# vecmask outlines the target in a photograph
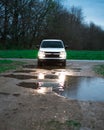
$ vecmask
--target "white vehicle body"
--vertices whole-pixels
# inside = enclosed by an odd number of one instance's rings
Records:
[[[45,40],[44,40],[41,42],[38,54],[38,65],[40,66],[44,64],[45,63],[51,63],[49,62],[53,63],[57,62],[58,63],[62,63],[63,67],[64,66],[66,65],[66,53],[64,45],[62,40],[52,39],[47,39]]]

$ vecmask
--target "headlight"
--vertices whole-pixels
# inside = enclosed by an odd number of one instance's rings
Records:
[[[60,53],[60,58],[62,58],[66,59],[66,53],[67,52],[63,51],[61,52]]]
[[[38,56],[39,59],[41,59],[45,57],[45,55],[44,51],[39,51]]]

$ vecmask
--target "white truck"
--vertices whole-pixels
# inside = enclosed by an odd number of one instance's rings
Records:
[[[45,39],[44,41],[43,39],[40,45],[40,47],[38,53],[38,66],[42,66],[46,64],[47,63],[51,63],[51,65],[54,64],[59,63],[63,66],[66,66],[66,52],[63,41],[62,40],[54,39]]]

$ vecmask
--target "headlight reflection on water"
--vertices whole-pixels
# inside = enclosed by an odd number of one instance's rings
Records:
[[[45,80],[45,74],[43,73],[39,73],[38,75],[38,79],[40,79],[39,84],[39,89],[36,91],[39,93],[44,94],[48,92],[52,92],[53,88],[54,88],[54,84],[56,84],[58,83],[58,86],[56,85],[56,89],[59,89],[59,91],[64,91],[65,82],[66,78],[66,72],[61,72],[54,74],[58,76],[55,77],[57,77],[53,82],[53,78],[51,82],[51,80],[49,77],[50,82],[45,81],[48,79],[46,78]],[[48,85],[50,86],[47,86]]]
[[[44,94],[48,92],[48,93],[51,92],[52,92],[52,87],[41,87],[36,91],[39,93]]]
[[[59,90],[64,91],[63,89],[65,84],[66,74],[63,72],[59,74],[58,82],[60,86]]]
[[[44,74],[43,73],[39,73],[38,78],[39,79],[44,79]]]

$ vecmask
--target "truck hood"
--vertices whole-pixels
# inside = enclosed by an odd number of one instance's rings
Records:
[[[46,52],[61,52],[66,50],[63,48],[41,48],[38,50]]]

